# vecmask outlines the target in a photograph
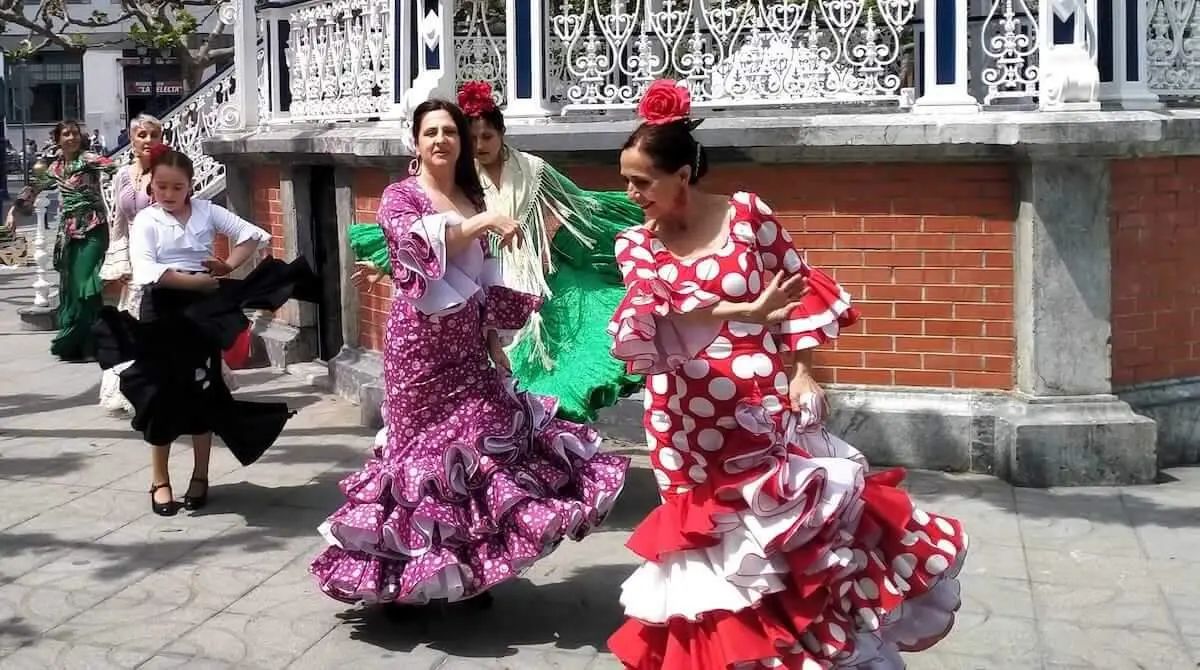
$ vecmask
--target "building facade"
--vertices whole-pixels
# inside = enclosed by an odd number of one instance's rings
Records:
[[[1025,486],[1149,483],[1163,466],[1200,461],[1200,267],[1186,256],[1200,241],[1200,111],[1188,106],[1200,88],[1191,30],[1200,28],[1200,9],[1172,0],[1107,0],[1026,4],[994,0],[960,3],[819,2],[791,5],[741,3],[730,13],[652,8],[653,22],[623,4],[507,0],[501,22],[485,0],[357,1],[350,4],[314,0],[255,14],[252,2],[238,3],[236,80],[259,85],[234,89],[225,123],[198,148],[221,163],[228,204],[272,231],[276,256],[306,256],[327,280],[323,306],[294,305],[259,322],[260,341],[277,365],[320,363],[334,389],[362,403],[367,422],[377,420],[382,329],[390,304],[390,287],[354,288],[346,229],[354,221],[373,220],[383,186],[406,174],[400,99],[415,86],[449,97],[461,80],[490,78],[504,100],[513,146],[539,154],[589,188],[620,188],[615,151],[633,127],[632,108],[646,83],[661,75],[687,80],[704,124],[698,133],[712,155],[712,190],[753,189],[770,203],[812,262],[830,270],[862,306],[863,322],[816,358],[837,407],[830,425],[878,462],[989,473]],[[640,440],[640,409],[633,402],[604,417],[612,429]],[[349,34],[351,48],[321,50]]]
[[[22,124],[27,136],[42,146],[48,142],[50,129],[61,119],[71,118],[84,122],[89,130],[99,129],[109,148],[115,148],[119,134],[131,118],[142,112],[162,114],[177,104],[185,93],[185,84],[179,63],[170,55],[149,50],[126,40],[128,25],[120,24],[101,30],[88,31],[89,39],[102,46],[79,52],[49,46],[22,62],[6,61],[6,75],[9,91],[5,115],[9,140],[20,136]],[[86,16],[95,11],[114,16],[119,12],[119,5],[101,0],[90,2],[70,2],[67,6],[73,16]],[[0,40],[0,49],[13,49],[29,36],[20,26],[8,25]],[[193,37],[196,42],[206,39],[217,19],[212,17],[203,32]],[[226,36],[218,36],[219,43],[228,45],[232,40]],[[36,6],[30,3],[25,10],[31,14]]]

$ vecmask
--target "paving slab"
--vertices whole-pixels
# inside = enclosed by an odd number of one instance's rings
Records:
[[[497,589],[494,609],[482,612],[455,606],[422,609],[396,620],[370,608],[348,607],[318,594],[306,567],[323,545],[314,528],[342,501],[336,483],[369,456],[372,432],[357,426],[358,408],[313,390],[300,379],[272,369],[239,372],[240,394],[284,398],[302,409],[274,448],[254,467],[243,468],[222,449],[213,454],[211,505],[201,512],[164,519],[150,514],[148,453],[124,420],[96,406],[100,372],[94,365],[58,364],[48,353],[50,334],[19,331],[16,309],[32,298],[30,270],[0,271],[0,617],[0,668],[6,670],[168,668],[462,670],[607,670],[621,667],[605,649],[606,636],[622,622],[617,587],[637,565],[624,544],[631,530],[658,501],[642,446],[611,439],[607,448],[636,457],[626,490],[605,527],[581,543],[567,543],[520,578]],[[1019,491],[989,477],[914,472],[908,488],[925,507],[962,518],[972,536],[971,554],[963,575],[964,603],[954,632],[932,651],[909,658],[911,670],[1196,668],[1200,657],[1200,469],[1179,468],[1165,473],[1164,483],[1150,487]],[[180,444],[171,458],[174,482],[186,482],[190,465],[187,444]]]

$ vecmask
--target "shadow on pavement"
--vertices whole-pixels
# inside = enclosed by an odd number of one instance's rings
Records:
[[[389,651],[408,652],[422,644],[454,656],[481,658],[501,658],[515,654],[518,646],[550,644],[559,649],[572,650],[586,648],[605,650],[607,637],[623,623],[623,613],[617,598],[620,584],[630,575],[634,565],[590,565],[561,581],[540,585],[521,578],[493,589],[494,607],[482,611],[467,603],[439,604],[408,608],[359,607],[338,615],[344,625],[352,626],[351,638]]]
[[[99,368],[97,368],[96,383],[81,392],[68,396],[63,396],[34,393],[20,393],[8,395],[0,395],[0,419],[5,417],[86,407],[91,407],[97,404],[99,396],[100,379]],[[6,434],[15,434],[20,431],[5,431]],[[90,433],[79,436],[84,437],[91,437]]]

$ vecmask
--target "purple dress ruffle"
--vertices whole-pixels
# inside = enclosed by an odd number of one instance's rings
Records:
[[[310,567],[324,593],[343,602],[392,602],[410,604],[471,598],[518,574],[565,539],[581,539],[606,518],[623,485],[629,460],[599,452],[600,436],[588,427],[555,419],[556,399],[519,392],[513,379],[490,365],[485,336],[490,329],[506,336],[520,329],[540,305],[540,298],[502,287],[495,262],[480,243],[447,260],[445,227],[460,222],[454,214],[438,214],[413,178],[386,188],[378,217],[388,240],[397,290],[387,327],[384,356],[386,438],[363,469],[340,482],[347,501],[320,529],[330,545]]]

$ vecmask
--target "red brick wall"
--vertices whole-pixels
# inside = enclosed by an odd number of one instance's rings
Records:
[[[253,206],[250,221],[270,232],[272,236],[270,250],[272,255],[283,258],[283,226],[279,193],[280,173],[278,168],[264,166],[254,171],[252,196]],[[214,252],[220,258],[226,258],[231,250],[229,241],[224,235],[218,235],[214,244]]]
[[[273,256],[285,259],[284,246],[284,231],[279,189],[281,177],[279,167],[265,166],[255,170],[252,183],[253,222],[269,231],[272,237],[270,251]]]
[[[995,389],[1014,387],[1014,341],[1012,319],[1014,186],[1008,166],[1001,164],[852,164],[846,165],[718,166],[704,184],[717,193],[752,189],[768,202],[812,263],[829,271],[855,298],[864,319],[838,339],[835,346],[818,352],[816,361],[823,380],[836,383]],[[615,169],[605,165],[567,170],[583,186],[593,188],[624,188]]]
[[[374,350],[382,350],[384,327],[391,301],[392,287],[389,280],[385,279],[377,284],[367,286],[360,290],[360,332],[359,345]],[[355,174],[354,183],[356,222],[376,222],[381,193],[390,181],[386,172],[372,169],[360,169]]]
[[[768,201],[813,263],[830,271],[854,296],[865,318],[839,339],[834,347],[819,352],[817,361],[824,380],[837,383],[996,389],[1012,389],[1014,344],[1012,320],[1014,190],[1009,169],[1001,164],[883,164],[834,166],[720,166],[705,184],[714,191],[754,190]],[[379,350],[392,288],[386,282],[362,292],[360,345]],[[374,222],[380,193],[389,180],[382,170],[362,169],[355,176],[357,220]],[[623,189],[619,175],[610,165],[567,169],[582,187]]]
[[[1113,161],[1111,176],[1110,223],[1112,238],[1112,284],[1113,318],[1112,350],[1113,384],[1119,386],[1200,375],[1200,265],[1195,256],[1200,247],[1200,156]]]

